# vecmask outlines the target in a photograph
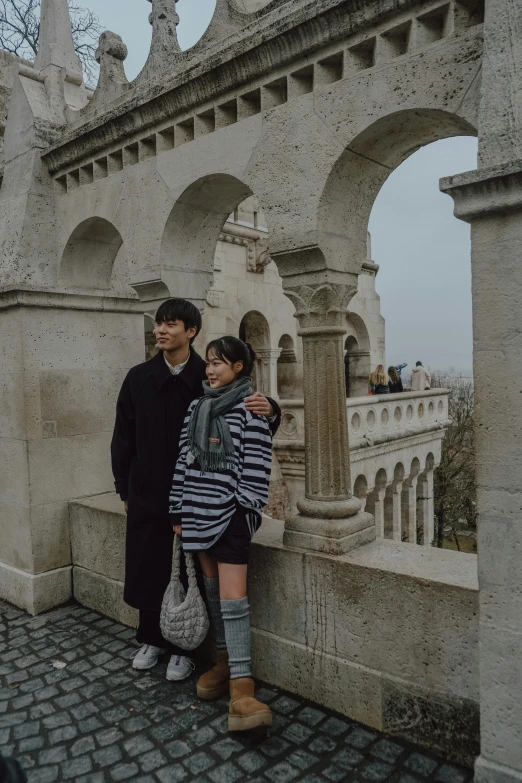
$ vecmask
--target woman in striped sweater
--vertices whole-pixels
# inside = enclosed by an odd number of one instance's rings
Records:
[[[230,689],[229,731],[241,731],[273,723],[270,708],[254,699],[254,682],[251,675],[251,649],[250,616],[247,594],[247,574],[251,538],[261,524],[261,511],[267,503],[271,468],[271,434],[268,419],[246,411],[244,399],[252,394],[250,375],[255,357],[250,347],[237,338],[227,336],[211,342],[207,347],[206,356],[208,381],[204,382],[204,396],[189,406],[180,441],[180,454],[175,470],[170,498],[170,512],[174,530],[181,536],[184,550],[197,551],[201,563],[217,651],[217,665],[198,680],[197,693],[203,699],[215,699]]]

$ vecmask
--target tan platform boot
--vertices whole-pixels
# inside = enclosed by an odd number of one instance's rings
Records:
[[[266,705],[258,701],[254,698],[255,686],[253,678],[241,678],[230,680],[230,701],[229,708],[228,727],[229,731],[243,731],[252,729],[262,726],[272,726],[272,714],[270,708]]]
[[[198,697],[204,700],[212,700],[218,698],[229,690],[229,684],[230,672],[228,662],[228,654],[227,650],[216,650],[216,663],[214,667],[200,677],[197,684],[197,693]]]

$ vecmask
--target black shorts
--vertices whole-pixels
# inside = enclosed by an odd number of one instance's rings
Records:
[[[252,538],[249,526],[246,517],[246,511],[237,507],[226,529],[214,545],[203,551],[212,559],[219,563],[248,565],[249,561],[251,538]]]

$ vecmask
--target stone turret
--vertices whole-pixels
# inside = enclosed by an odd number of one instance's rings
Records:
[[[176,65],[184,59],[184,55],[179,44],[177,33],[177,26],[180,20],[176,8],[177,0],[147,0],[153,4],[149,20],[153,29],[151,46],[148,58],[142,71],[137,80],[156,78],[166,73],[172,72]]]
[[[50,66],[54,66],[65,69],[68,75],[82,82],[83,78],[81,65],[74,47],[68,4],[68,0],[41,0],[40,36],[38,52],[35,61],[35,69],[41,71]]]

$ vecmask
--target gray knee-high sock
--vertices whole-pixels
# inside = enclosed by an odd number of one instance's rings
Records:
[[[226,644],[229,656],[230,675],[231,679],[247,678],[251,677],[251,644],[250,613],[248,597],[232,600],[221,600],[221,611],[225,628]]]
[[[219,578],[212,578],[204,576],[204,582],[210,613],[211,626],[217,650],[223,650],[227,648],[225,636],[225,632],[221,608],[219,589]]]

